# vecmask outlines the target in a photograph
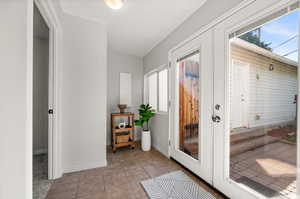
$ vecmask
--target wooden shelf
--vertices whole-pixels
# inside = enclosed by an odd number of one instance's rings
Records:
[[[111,116],[111,130],[112,134],[111,136],[112,140],[112,144],[113,152],[115,152],[117,148],[121,147],[130,146],[133,148],[135,147],[134,136],[134,113],[112,113]],[[128,119],[126,128],[121,129],[116,127],[119,126],[116,124],[117,118],[121,118],[119,117],[127,117],[127,119]],[[124,133],[128,133],[127,136],[127,137],[121,134]],[[128,142],[127,140],[128,137]]]
[[[110,115],[115,116],[123,117],[130,116],[134,116],[134,113],[126,112],[128,113],[113,113]]]
[[[118,148],[121,147],[130,146],[135,147],[135,142],[134,141],[130,141],[125,143],[119,143],[114,145]]]
[[[116,129],[116,128],[111,131],[114,133],[127,132],[132,131],[135,129],[131,127],[132,128],[130,128]]]

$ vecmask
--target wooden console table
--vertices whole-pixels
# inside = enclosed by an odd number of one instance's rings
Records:
[[[112,140],[112,144],[113,152],[115,152],[117,148],[121,147],[130,146],[133,148],[135,147],[134,136],[134,113],[112,113],[111,116],[111,127],[112,137],[111,135]],[[126,117],[127,118],[126,127],[124,128],[119,128],[116,119],[122,117]]]

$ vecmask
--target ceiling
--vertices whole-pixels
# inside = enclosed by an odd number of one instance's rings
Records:
[[[63,11],[69,14],[99,21],[108,25],[108,40],[110,47],[117,51],[142,57],[144,56],[155,46],[180,25],[186,19],[196,11],[207,0],[126,0],[124,6],[119,10],[112,10],[105,4],[103,0],[60,0]]]

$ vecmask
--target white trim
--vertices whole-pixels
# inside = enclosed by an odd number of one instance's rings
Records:
[[[51,120],[49,120],[51,124],[49,126],[48,154],[49,155],[48,160],[48,171],[49,179],[54,179],[58,178],[62,176],[61,145],[61,138],[59,122],[60,111],[59,106],[59,67],[58,67],[60,55],[59,45],[61,41],[62,30],[57,15],[51,1],[47,1],[39,0],[34,0],[35,5],[39,10],[42,16],[46,22],[49,28],[50,37],[49,40],[50,51],[49,52],[49,108],[53,109],[54,113]]]
[[[33,147],[33,138],[32,140],[33,132],[33,122],[32,124],[33,118],[33,5],[33,1],[28,0],[26,6],[26,15],[27,19],[26,20],[26,32],[23,34],[26,34],[26,63],[24,63],[26,68],[26,87],[25,85],[26,91],[25,90],[26,98],[26,116],[25,127],[26,125],[25,133],[26,131],[25,140],[25,149],[24,147],[25,153],[25,168],[21,168],[25,171],[24,181],[25,185],[25,189],[24,198],[27,199],[32,199],[33,185],[32,187],[33,175],[32,168],[33,168],[32,164],[33,158],[32,159]],[[3,196],[0,192],[0,198],[3,198]],[[20,176],[22,180],[24,176]],[[20,191],[24,189],[20,187]]]
[[[81,171],[86,170],[98,168],[105,167],[107,166],[107,161],[105,160],[103,161],[93,162],[87,163],[89,164],[84,163],[75,165],[71,165],[73,166],[71,167],[64,168],[64,173],[69,173]],[[95,166],[96,165],[98,166]]]
[[[39,0],[34,0],[35,5],[38,7],[48,26],[51,27],[53,26],[54,27],[61,33],[62,28],[55,10],[54,6],[51,1]]]
[[[298,63],[292,60],[285,57],[279,55],[273,52],[260,47],[254,44],[238,38],[234,38],[231,41],[234,45],[238,46],[253,52],[270,58],[286,64],[291,65],[297,67],[298,67]]]

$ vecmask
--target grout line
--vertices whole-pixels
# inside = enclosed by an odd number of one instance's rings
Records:
[[[150,179],[151,177],[151,176],[144,167],[145,166],[141,166],[141,167],[145,172]]]
[[[104,185],[104,191],[106,194],[106,184],[104,174],[103,172],[101,176],[102,176],[102,178]]]
[[[78,197],[79,188],[81,181],[82,176],[81,175],[83,175],[80,171],[81,174],[78,181],[77,184],[75,195],[75,198],[73,199],[77,199]]]

